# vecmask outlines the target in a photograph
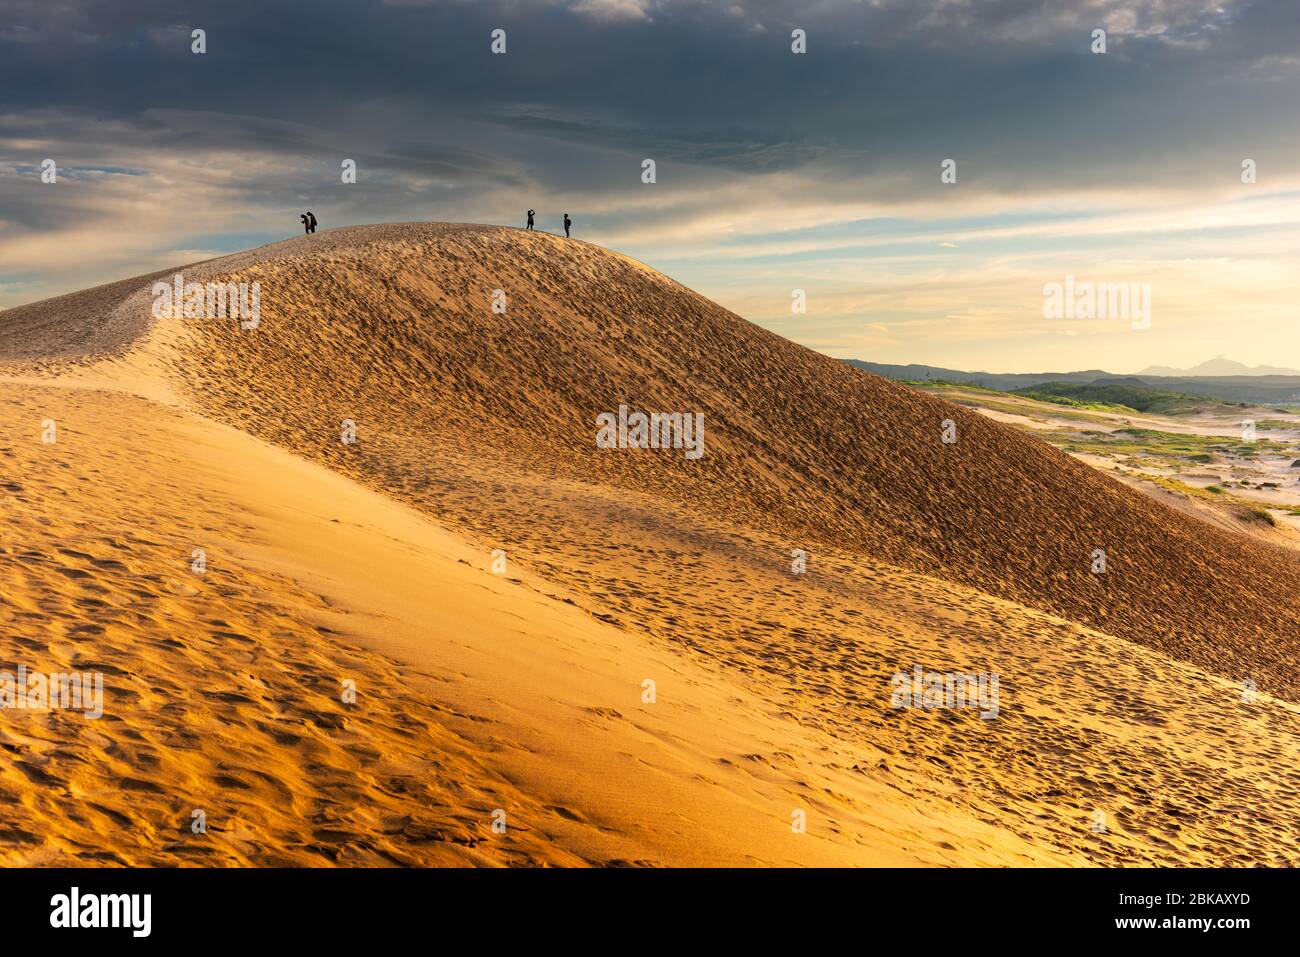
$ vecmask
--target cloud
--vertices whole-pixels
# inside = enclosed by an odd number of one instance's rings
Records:
[[[648,19],[649,0],[574,0],[569,8],[575,12],[593,17],[599,20],[643,20]]]

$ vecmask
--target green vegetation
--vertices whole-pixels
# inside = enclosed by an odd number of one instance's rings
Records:
[[[897,380],[902,384],[926,391],[948,401],[971,408],[982,409],[1043,420],[1048,415],[1054,418],[1083,422],[1099,422],[1098,418],[1089,414],[1089,410],[1081,408],[1073,409],[1062,403],[1046,404],[1015,393],[975,385],[957,384],[940,380]],[[1110,411],[1117,411],[1123,414],[1132,414],[1132,410],[1118,408]]]
[[[1172,415],[1230,407],[1227,403],[1204,397],[1158,389],[1143,385],[1120,383],[1101,385],[1052,382],[1016,390],[1014,394],[1041,401],[1105,411],[1142,412]]]
[[[1055,383],[1011,392],[938,380],[906,382],[943,399],[977,409],[1005,413],[1021,418],[1020,428],[1068,453],[1112,461],[1120,471],[1187,498],[1216,503],[1217,508],[1241,520],[1271,527],[1279,524],[1274,512],[1300,518],[1300,503],[1270,504],[1240,496],[1233,487],[1252,488],[1242,475],[1269,479],[1257,463],[1281,454],[1292,460],[1298,451],[1296,440],[1259,437],[1254,443],[1241,442],[1236,433],[1243,416],[1233,403],[1130,384],[1102,386]],[[1208,412],[1220,431],[1230,427],[1233,435],[1207,435],[1141,427],[1116,421],[1116,417],[1136,415],[1183,415]],[[1208,468],[1220,474],[1219,483],[1206,486],[1189,484],[1176,476],[1188,472],[1204,472]],[[1256,420],[1257,429],[1300,429],[1300,423],[1279,419]],[[1278,489],[1277,482],[1259,482],[1259,490]]]
[[[1236,508],[1236,512],[1239,517],[1249,521],[1255,521],[1272,526],[1276,526],[1277,522],[1273,515],[1265,509],[1249,505],[1241,505]]]
[[[923,389],[946,389],[961,390],[988,395],[999,396],[1007,396],[1007,392],[974,384],[960,383],[939,379],[928,379],[926,380],[895,380],[900,384]]]
[[[1040,387],[1012,392],[935,380],[925,380],[906,383],[949,401],[977,409],[999,412],[1034,420],[1038,426],[1028,429],[1032,434],[1070,453],[1110,459],[1135,469],[1180,472],[1195,468],[1246,466],[1263,456],[1296,455],[1296,441],[1260,438],[1255,443],[1244,443],[1237,437],[1191,434],[1129,425],[1112,431],[1100,427],[1114,425],[1116,415],[1161,414],[1152,409],[1172,405],[1187,413],[1194,407],[1227,417],[1226,423],[1235,427],[1240,421],[1234,406],[1216,400],[1124,384],[1109,386],[1077,386],[1066,383],[1051,387],[1052,392],[1039,394]],[[1144,409],[1102,401],[1123,396]],[[1068,391],[1079,397],[1056,395],[1055,391]],[[1263,420],[1270,425],[1283,420]]]
[[[1124,414],[1133,414],[1139,410],[1121,403],[1116,403],[1100,401],[1093,401],[1041,392],[1034,389],[1018,390],[1012,394],[1036,401],[1073,408]]]
[[[1142,475],[1144,479],[1155,485],[1191,498],[1222,501],[1227,504],[1232,513],[1241,519],[1276,527],[1278,521],[1269,510],[1252,501],[1233,495],[1217,485],[1202,488],[1190,485],[1173,477],[1154,475]],[[1280,506],[1292,515],[1300,515],[1300,509],[1295,506]]]
[[[1186,496],[1213,500],[1216,495],[1224,494],[1224,490],[1217,486],[1211,486],[1204,488],[1190,485],[1175,478],[1159,475],[1144,475],[1143,478],[1160,487],[1177,492]]]
[[[1122,460],[1137,468],[1145,467],[1176,471],[1231,460],[1252,460],[1263,454],[1290,452],[1286,443],[1261,438],[1252,444],[1244,444],[1226,437],[1175,433],[1136,427],[1127,427],[1111,432],[1090,430],[1068,431],[1063,430],[1041,431],[1036,434],[1066,451]]]

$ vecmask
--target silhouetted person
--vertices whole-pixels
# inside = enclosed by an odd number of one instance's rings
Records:
[[[535,212],[532,208],[527,211],[527,230],[534,230],[534,220]]]
[[[307,214],[300,215],[300,220],[304,226],[304,233],[306,234],[311,232],[311,225]]]
[[[571,220],[565,212],[563,215],[563,223],[565,231],[566,238],[570,237],[570,232]]]
[[[311,211],[307,211],[307,215],[309,222],[308,232],[315,234],[317,223],[317,219]]]

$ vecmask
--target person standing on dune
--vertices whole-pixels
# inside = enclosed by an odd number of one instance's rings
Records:
[[[314,234],[317,224],[317,219],[311,211],[307,211],[307,215],[309,222],[308,232]]]
[[[526,229],[530,231],[534,229],[534,220],[535,212],[532,208],[527,211],[527,224]]]
[[[563,222],[566,238],[569,238],[570,233],[571,220],[566,213],[563,214]]]

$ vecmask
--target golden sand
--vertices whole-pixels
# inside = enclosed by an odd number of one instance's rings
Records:
[[[230,320],[151,319],[149,276],[0,313],[4,540],[0,552],[0,665],[105,674],[105,716],[0,710],[0,860],[12,864],[755,864],[866,865],[1294,864],[1300,807],[1300,612],[1294,555],[1170,509],[1013,429],[817,355],[761,330],[643,266],[585,243],[499,228],[413,224],[334,230],[184,269],[186,279],[261,283],[261,326],[246,331]],[[595,417],[620,406],[705,413],[708,454],[694,462],[675,450],[597,450]],[[999,675],[999,712],[890,708],[890,677],[914,668]],[[1093,549],[1107,549],[1107,573],[1091,572]],[[358,442],[340,442],[341,420],[356,422]],[[807,573],[791,573],[792,550],[807,552]],[[944,419],[956,422],[958,443],[939,441]],[[491,311],[493,290],[507,293],[507,312]],[[207,570],[191,571],[193,549],[205,549]],[[57,442],[41,442],[44,421],[57,422]]]

